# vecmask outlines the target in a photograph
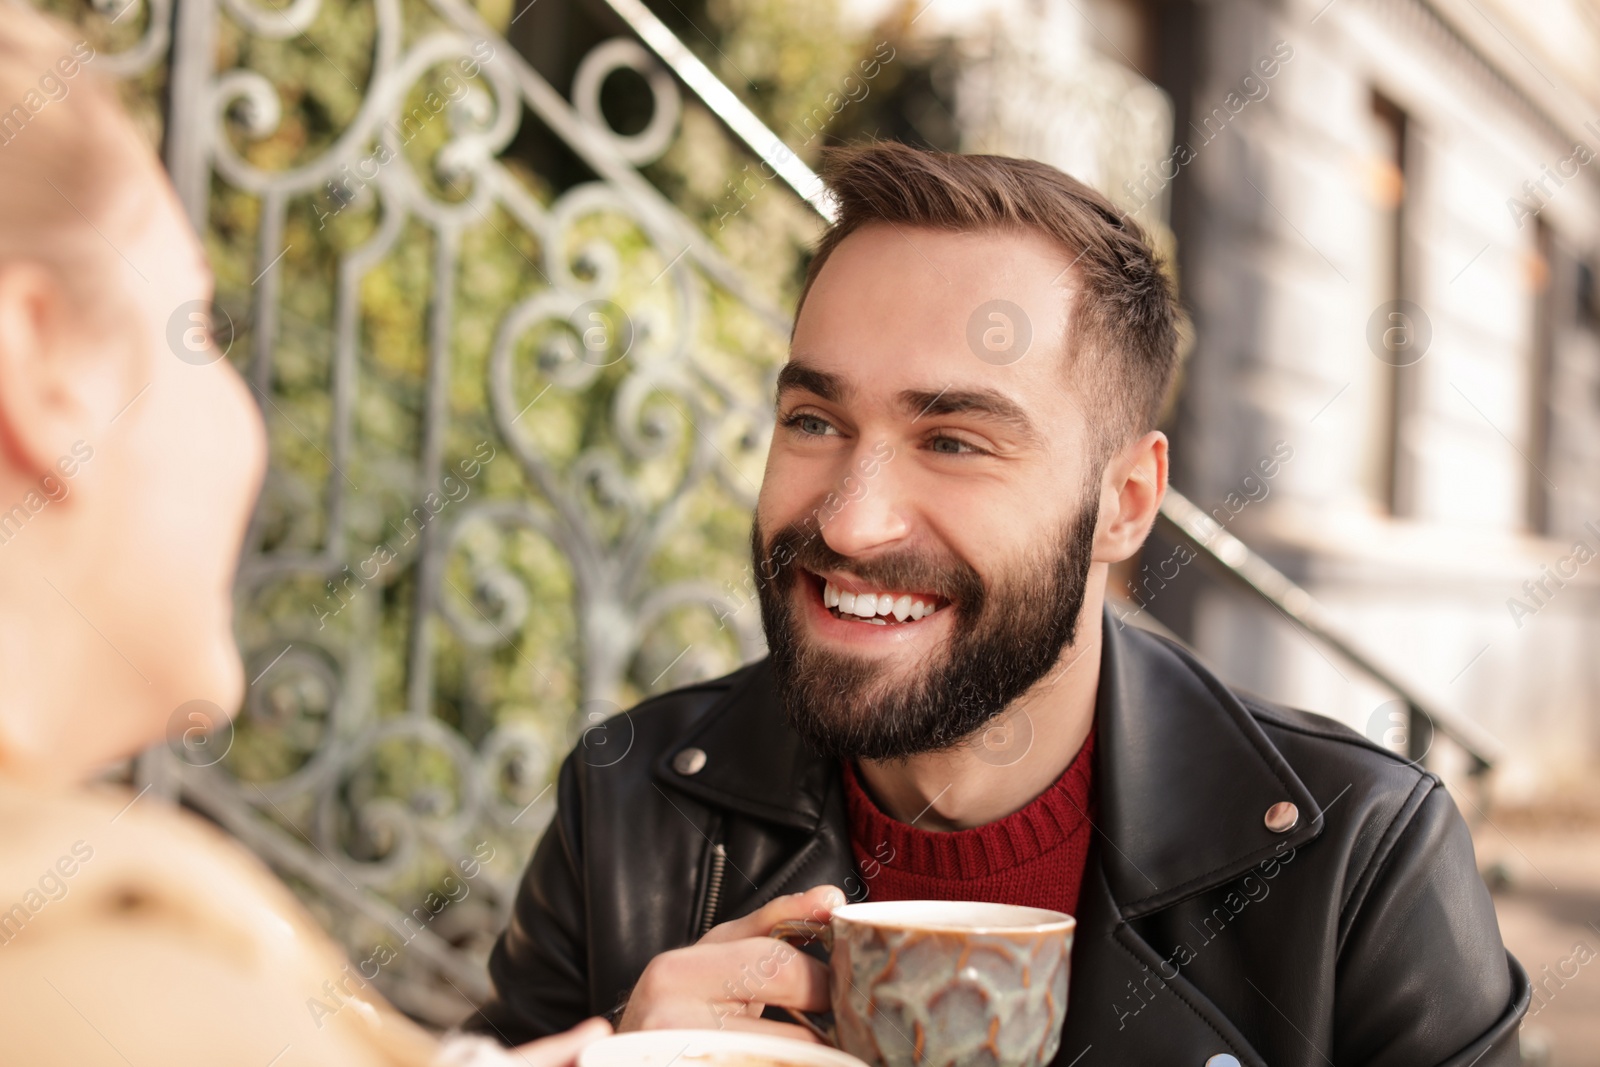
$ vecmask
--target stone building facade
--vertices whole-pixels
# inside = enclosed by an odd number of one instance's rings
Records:
[[[1507,796],[1556,791],[1594,763],[1600,738],[1600,418],[1600,155],[1600,10],[1574,3],[1531,5],[1362,0],[1280,5],[1244,1],[1193,7],[1189,34],[1162,43],[1164,80],[1179,106],[1178,130],[1198,139],[1267,53],[1292,48],[1269,92],[1213,136],[1173,186],[1172,213],[1197,339],[1176,418],[1177,482],[1202,502],[1224,497],[1279,440],[1295,450],[1266,496],[1236,520],[1235,531],[1297,578],[1387,665],[1438,702],[1467,714],[1504,746],[1497,786]],[[1340,717],[1378,737],[1388,729],[1387,698],[1264,613],[1210,590],[1193,597],[1174,621],[1241,682]]]
[[[1428,699],[1470,717],[1494,739],[1499,794],[1524,799],[1563,789],[1600,760],[1600,182],[1600,7],[1575,0],[1521,6],[1509,0],[1243,0],[1055,3],[937,0],[916,15],[910,33],[948,45],[960,59],[952,93],[962,149],[1034,155],[1086,177],[1171,242],[1194,337],[1170,421],[1174,485],[1312,593],[1366,651]],[[1339,718],[1389,744],[1404,744],[1393,695],[1295,631],[1274,610],[1198,573],[1134,585],[1129,593],[1243,687]],[[1444,743],[1432,756],[1447,775],[1461,763]],[[1145,556],[1167,559],[1171,543],[1156,539]]]

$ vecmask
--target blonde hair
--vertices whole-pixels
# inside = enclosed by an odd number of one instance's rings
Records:
[[[123,108],[113,84],[94,65],[96,50],[70,26],[14,0],[0,0],[0,263],[29,260],[52,269],[81,311],[106,310],[121,287],[110,284],[112,272],[120,267],[118,240],[138,210],[138,192],[157,165]]]

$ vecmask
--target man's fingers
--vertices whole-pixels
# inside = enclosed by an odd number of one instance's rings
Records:
[[[530,1067],[571,1067],[582,1049],[613,1032],[611,1026],[602,1018],[591,1018],[565,1032],[518,1047],[511,1051]]]
[[[822,963],[784,942],[772,938],[752,937],[730,942],[694,945],[675,954],[658,957],[664,965],[657,979],[669,995],[700,994],[709,1000],[734,1002],[752,1001],[812,1011],[825,1011],[829,1004],[829,972]]]
[[[760,1013],[747,1010],[746,1005],[770,1004],[807,1011],[825,1011],[829,1005],[828,972],[824,965],[786,942],[767,936],[772,927],[783,920],[804,919],[828,920],[833,909],[845,903],[844,894],[834,886],[818,886],[805,893],[777,899],[751,915],[718,926],[694,945],[662,953],[651,959],[631,993],[618,1028],[627,1030],[706,1026],[708,1019]]]
[[[702,939],[702,943],[726,942],[743,938],[767,936],[774,925],[782,921],[810,919],[821,922],[827,922],[833,909],[842,906],[846,901],[844,893],[838,887],[822,885],[802,893],[777,898],[751,914],[713,927]]]
[[[829,1004],[828,968],[792,946],[774,939],[754,937],[724,943],[700,944],[664,953],[652,960],[631,995],[622,1028],[704,1027],[708,1018],[732,1015],[748,1002],[777,1005],[810,1011],[825,1011]]]

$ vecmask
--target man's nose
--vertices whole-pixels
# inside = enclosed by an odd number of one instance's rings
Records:
[[[855,455],[847,475],[832,488],[841,505],[820,525],[824,542],[837,553],[847,556],[861,555],[905,539],[911,529],[890,463],[861,464],[861,455]],[[864,455],[872,451],[869,446],[856,450]],[[862,474],[864,465],[872,474]]]

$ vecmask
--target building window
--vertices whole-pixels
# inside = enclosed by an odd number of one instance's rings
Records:
[[[1405,111],[1386,96],[1374,92],[1371,105],[1378,132],[1374,196],[1378,209],[1375,273],[1382,301],[1415,300],[1415,256],[1409,234],[1415,169],[1412,125]],[[1405,437],[1420,393],[1419,366],[1386,363],[1377,390],[1377,468],[1374,480],[1379,505],[1396,517],[1410,516],[1415,512],[1414,467]]]
[[[1553,407],[1557,339],[1562,313],[1558,275],[1567,273],[1558,269],[1559,256],[1554,231],[1541,214],[1535,221],[1535,247],[1530,279],[1534,300],[1530,395],[1529,439],[1531,471],[1527,480],[1526,515],[1528,529],[1546,537],[1554,533],[1556,524],[1550,487],[1546,482],[1554,456],[1553,435],[1555,421]]]

